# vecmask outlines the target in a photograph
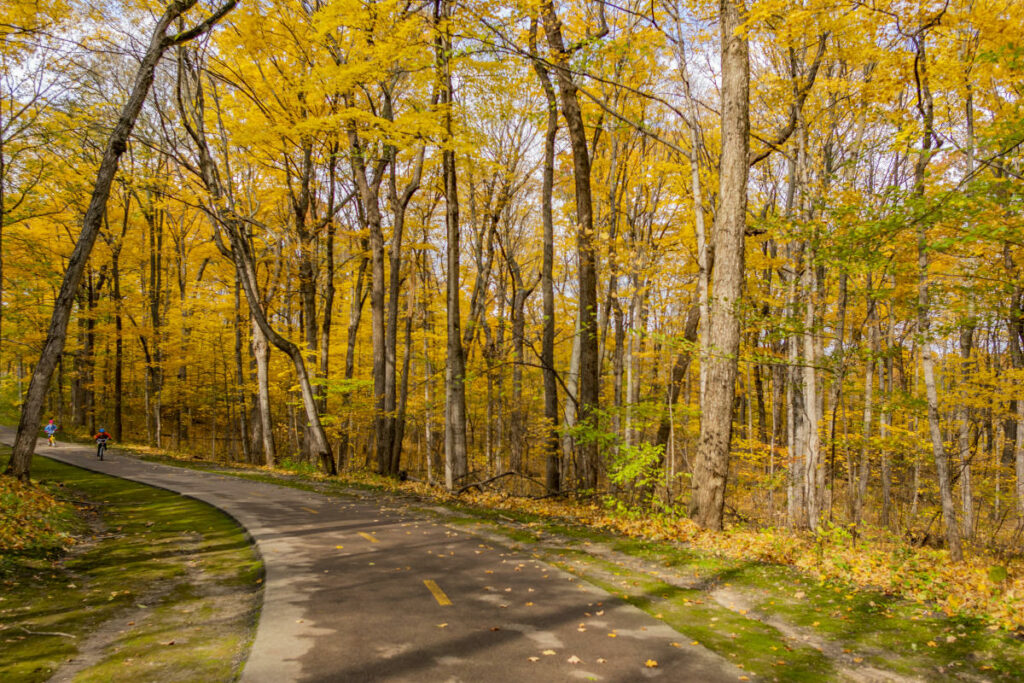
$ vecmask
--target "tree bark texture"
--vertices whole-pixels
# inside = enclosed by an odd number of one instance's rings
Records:
[[[712,238],[715,261],[711,284],[714,303],[709,320],[710,356],[707,360],[706,383],[690,510],[697,523],[708,529],[722,529],[732,430],[732,415],[740,335],[738,305],[743,282],[749,143],[749,50],[747,38],[741,32],[744,8],[737,0],[721,0],[719,21],[722,50],[722,152],[720,164],[720,198]]]

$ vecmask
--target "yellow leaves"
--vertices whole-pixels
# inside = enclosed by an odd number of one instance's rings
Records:
[[[657,661],[653,659],[648,659],[645,663],[645,667],[648,668],[657,668],[659,665]]]
[[[0,554],[12,550],[33,549],[48,552],[63,550],[73,544],[73,540],[63,529],[62,519],[72,516],[73,506],[65,502],[59,502],[42,486],[23,484],[8,477],[0,477]]]

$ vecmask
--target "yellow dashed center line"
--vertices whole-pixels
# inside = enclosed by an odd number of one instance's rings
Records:
[[[435,581],[429,579],[422,581],[441,606],[445,606],[452,605],[452,602]]]
[[[362,532],[358,532],[359,535],[372,543],[379,543],[379,540],[375,538],[375,537],[368,533]]]
[[[308,512],[312,514],[318,514],[320,513],[316,510],[308,507],[302,507],[301,509]]]

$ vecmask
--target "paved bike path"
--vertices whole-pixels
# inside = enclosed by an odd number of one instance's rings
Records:
[[[64,444],[52,449],[41,440],[37,453],[72,465],[175,491],[217,506],[238,520],[250,533],[266,565],[263,605],[254,643],[241,680],[275,683],[287,681],[627,681],[657,679],[668,681],[737,681],[744,672],[651,616],[598,589],[532,557],[527,551],[514,551],[405,509],[402,504],[368,495],[334,497],[241,478],[150,463],[113,451],[100,463],[93,448]],[[11,442],[12,430],[3,429],[0,438]]]

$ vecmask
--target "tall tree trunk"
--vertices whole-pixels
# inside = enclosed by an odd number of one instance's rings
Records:
[[[558,493],[562,487],[560,448],[558,429],[558,409],[557,380],[554,365],[555,316],[553,282],[553,189],[555,144],[558,126],[558,108],[554,89],[548,72],[543,63],[537,56],[536,37],[537,31],[536,18],[531,18],[529,41],[533,65],[545,93],[547,108],[547,123],[545,139],[541,210],[543,225],[543,254],[541,282],[543,305],[543,316],[541,362],[543,375],[545,416],[548,424],[545,452],[545,483],[549,492]]]
[[[867,322],[869,329],[870,343],[865,365],[863,423],[859,470],[859,478],[854,507],[854,522],[859,525],[862,521],[864,507],[870,472],[869,456],[872,427],[874,368],[878,352],[876,304],[872,292],[872,280],[870,272],[867,276],[866,295],[868,299]]]
[[[174,45],[180,45],[206,32],[236,5],[236,0],[230,0],[207,19],[191,29],[168,36],[167,31],[178,19],[196,4],[196,0],[176,0],[169,4],[156,24],[149,46],[136,72],[133,88],[107,141],[88,208],[83,219],[83,225],[70,259],[56,301],[42,352],[33,372],[26,398],[23,404],[13,451],[5,472],[23,481],[28,481],[32,456],[39,428],[43,403],[52,374],[63,348],[74,297],[101,226],[112,183],[131,133],[153,81],[156,65],[166,50]]]
[[[562,112],[569,134],[573,159],[577,223],[576,240],[578,264],[578,287],[580,324],[579,387],[577,393],[578,422],[591,431],[598,430],[599,385],[597,307],[597,278],[591,185],[591,165],[586,132],[561,28],[552,0],[544,0],[541,4],[541,17],[551,52],[554,69],[559,85]],[[598,474],[598,441],[595,433],[581,447],[579,483],[583,488],[592,489],[596,487]]]
[[[346,382],[354,377],[355,356],[358,330],[365,296],[363,291],[365,276],[369,261],[366,256],[362,256],[356,269],[356,275],[352,287],[347,331],[344,376]],[[350,461],[352,437],[351,390],[347,388],[342,398],[342,409],[345,416],[346,425],[341,434],[339,449],[339,466],[343,467]],[[366,246],[365,241],[362,246],[364,252]]]
[[[317,408],[316,395],[306,367],[303,350],[271,327],[257,285],[255,259],[249,239],[246,222],[235,213],[230,195],[226,194],[220,180],[221,175],[216,167],[207,142],[204,124],[204,100],[200,69],[195,65],[189,65],[183,53],[179,65],[180,91],[187,91],[190,100],[186,102],[183,95],[179,95],[179,112],[182,116],[182,123],[195,146],[202,180],[211,200],[212,212],[217,218],[216,227],[227,235],[230,247],[224,249],[233,261],[253,318],[267,340],[287,355],[294,366],[307,425],[310,454],[319,460],[324,471],[331,474],[336,471],[332,453]]]
[[[415,291],[410,288],[407,314],[404,333],[403,366],[396,410],[396,415],[393,442],[393,452],[391,458],[392,476],[401,476],[400,463],[405,430],[408,399],[408,392],[410,372],[413,323],[413,313],[415,309]]]
[[[445,382],[446,390],[445,451],[445,485],[451,491],[463,480],[468,472],[468,459],[466,441],[465,364],[461,333],[459,284],[460,242],[458,190],[454,148],[452,150],[453,128],[452,114],[453,93],[450,58],[452,46],[450,23],[451,0],[435,0],[435,24],[437,33],[435,44],[438,75],[440,82],[440,105],[444,111],[445,147],[442,152],[442,172],[446,202],[447,254],[447,362]]]
[[[802,376],[807,416],[807,447],[805,453],[805,479],[807,510],[807,526],[813,530],[817,530],[821,517],[824,493],[824,465],[821,451],[820,428],[822,413],[822,406],[817,385],[817,374],[818,356],[815,336],[816,314],[815,293],[817,289],[816,282],[815,251],[812,244],[809,244],[805,268],[805,290],[807,298],[805,305],[805,316],[803,329],[804,361],[802,368]]]
[[[929,248],[925,220],[918,222],[918,265],[919,271],[917,325],[917,331],[921,338],[921,356],[922,374],[926,390],[929,429],[939,486],[943,521],[946,528],[946,538],[951,557],[955,562],[962,559],[961,541],[954,503],[947,454],[941,429],[933,347],[930,335]],[[920,85],[918,106],[922,116],[922,144],[915,167],[914,180],[914,196],[923,199],[926,170],[932,155],[933,133],[933,102],[928,75],[926,46],[927,28],[922,28],[914,38],[916,53],[915,65],[917,80]]]
[[[691,503],[691,514],[701,527],[718,530],[722,528],[732,429],[732,414],[740,335],[739,304],[743,282],[749,152],[749,55],[747,38],[742,29],[744,18],[743,7],[735,0],[721,0],[719,25],[721,34],[722,73],[722,151],[720,163],[719,209],[712,238],[715,262],[712,277],[714,304],[710,314],[708,330],[712,354],[709,359]]]
[[[887,529],[890,524],[892,504],[891,497],[891,475],[889,453],[887,446],[892,419],[891,409],[886,401],[883,406],[879,422],[879,436],[881,444],[883,444],[880,456],[881,462],[881,474],[882,506],[880,520],[880,525]],[[891,396],[893,392],[893,365],[891,357],[887,357],[884,363],[884,376],[882,364],[879,364],[879,387],[885,396]]]
[[[397,372],[397,348],[400,289],[401,285],[402,247],[406,213],[410,202],[420,185],[424,160],[425,150],[421,149],[415,164],[413,176],[399,195],[396,179],[397,149],[391,148],[389,197],[393,218],[393,225],[390,249],[390,276],[388,293],[387,320],[385,334],[385,362],[384,445],[389,449],[387,454],[378,453],[378,458],[385,454],[384,461],[377,464],[381,472],[394,477],[399,473],[402,444],[398,433],[397,396],[398,385]],[[412,308],[407,315],[412,316]]]
[[[236,281],[234,307],[234,345],[236,403],[238,408],[238,419],[239,437],[244,461],[251,464],[254,460],[249,437],[250,427],[248,423],[249,413],[246,401],[245,363],[243,353],[243,331],[247,316],[243,316],[241,310],[241,285]]]
[[[252,352],[256,362],[257,370],[257,394],[258,416],[262,441],[263,462],[266,467],[274,467],[276,463],[276,448],[273,436],[273,429],[269,391],[269,348],[266,336],[253,315],[251,319],[252,329]]]
[[[563,411],[563,423],[564,427],[562,439],[563,477],[563,487],[570,474],[576,479],[578,485],[578,473],[579,467],[576,457],[576,453],[574,433],[578,417],[578,394],[581,340],[579,317],[577,313],[570,358],[570,364],[565,383],[566,399]]]

